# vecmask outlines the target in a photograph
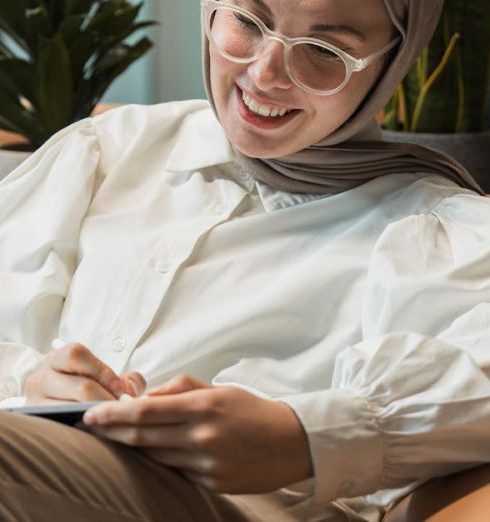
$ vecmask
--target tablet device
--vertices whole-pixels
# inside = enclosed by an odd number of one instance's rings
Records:
[[[94,402],[85,402],[47,405],[19,407],[5,408],[0,411],[5,411],[20,414],[32,415],[41,417],[72,426],[82,421],[83,415],[88,409],[102,402],[103,401],[98,401]]]

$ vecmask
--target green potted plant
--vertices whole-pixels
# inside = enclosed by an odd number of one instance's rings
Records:
[[[406,141],[432,147],[453,156],[465,166],[486,191],[490,191],[490,0],[446,0],[440,23],[432,40],[396,91],[385,109],[383,120],[386,139],[393,141]]]
[[[142,37],[134,43],[128,43],[127,38],[136,31],[155,23],[150,21],[136,21],[143,3],[136,5],[127,0],[0,0],[0,129],[20,135],[24,138],[25,144],[4,147],[0,154],[0,178],[26,155],[11,150],[6,152],[6,148],[33,151],[60,129],[91,114],[105,92],[114,80],[133,63],[150,49],[152,42],[146,37]]]

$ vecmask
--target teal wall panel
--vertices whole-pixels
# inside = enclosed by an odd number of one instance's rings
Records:
[[[146,19],[156,19],[160,24],[146,32],[155,41],[155,46],[145,57],[141,59],[116,80],[104,97],[104,101],[122,103],[155,103],[164,101],[179,100],[205,97],[201,68],[201,40],[199,0],[146,0],[140,16]]]

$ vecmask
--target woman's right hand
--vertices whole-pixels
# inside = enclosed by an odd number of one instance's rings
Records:
[[[121,394],[125,393],[135,397],[141,394],[146,386],[146,381],[140,373],[132,372],[119,377],[112,369],[95,356],[83,345],[76,343],[70,343],[59,349],[51,352],[46,356],[40,369],[30,375],[25,381],[24,390],[28,405],[34,405],[73,402],[83,402],[107,400],[117,400]]]

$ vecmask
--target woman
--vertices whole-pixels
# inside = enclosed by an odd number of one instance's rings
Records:
[[[60,133],[0,184],[0,277],[4,291],[0,297],[0,396],[5,404],[108,400],[85,414],[83,430],[4,413],[0,417],[1,469],[0,518],[8,520],[117,520],[219,521],[380,520],[391,503],[424,481],[486,462],[490,453],[490,389],[487,352],[490,242],[490,205],[466,170],[449,158],[421,148],[382,143],[373,119],[433,32],[443,1],[361,0],[203,0],[205,76],[209,100],[174,103],[151,107],[127,107],[76,124]],[[56,336],[68,342],[60,350],[50,350]],[[138,398],[115,401],[124,392]]]

